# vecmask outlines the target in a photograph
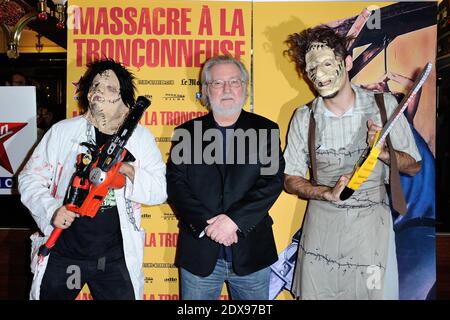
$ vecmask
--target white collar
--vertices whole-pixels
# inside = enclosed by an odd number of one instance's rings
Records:
[[[353,106],[348,110],[343,114],[344,115],[339,116],[334,113],[327,108],[325,106],[324,115],[324,116],[332,118],[341,118],[347,116],[352,116],[353,114],[354,106]]]

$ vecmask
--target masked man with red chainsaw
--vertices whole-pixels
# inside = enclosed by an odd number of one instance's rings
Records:
[[[86,142],[99,149],[117,132],[126,119],[129,110],[135,103],[134,77],[124,66],[109,59],[92,62],[79,84],[80,92],[80,105],[83,115],[56,123],[45,135],[34,151],[30,159],[19,176],[19,189],[22,201],[29,209],[41,232],[32,236],[32,269],[34,277],[30,294],[30,299],[75,299],[83,286],[87,282],[94,299],[142,299],[144,279],[142,270],[144,239],[145,232],[140,226],[141,204],[152,205],[160,204],[166,200],[165,165],[153,137],[149,131],[138,124],[124,146],[136,161],[123,163],[118,172],[126,177],[124,187],[117,189],[110,188],[98,212],[92,218],[68,210],[64,203],[80,154],[89,154]],[[54,229],[63,229],[49,255],[39,259],[37,253]]]
[[[293,116],[288,134],[287,145],[284,155],[286,160],[285,177],[285,190],[309,201],[298,249],[298,258],[293,280],[292,291],[298,299],[398,299],[398,279],[395,238],[387,193],[384,184],[390,182],[391,190],[395,189],[392,175],[394,171],[414,175],[420,168],[420,156],[406,118],[402,114],[389,135],[388,147],[383,147],[376,164],[368,179],[346,200],[342,200],[341,193],[347,185],[355,165],[366,148],[374,142],[376,132],[381,129],[385,112],[389,118],[398,104],[391,94],[375,94],[350,82],[348,72],[352,67],[352,58],[347,49],[349,38],[339,34],[329,27],[321,26],[288,36],[287,43],[289,48],[286,53],[295,62],[297,70],[312,84],[319,96],[306,106],[298,109]],[[308,168],[311,179],[307,179]]]

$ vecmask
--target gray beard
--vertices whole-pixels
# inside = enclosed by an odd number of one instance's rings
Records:
[[[242,102],[241,101],[238,105],[231,107],[233,108],[223,108],[217,105],[213,104],[210,105],[213,112],[215,114],[222,116],[231,116],[241,112],[242,109],[244,104],[245,98],[244,98]]]

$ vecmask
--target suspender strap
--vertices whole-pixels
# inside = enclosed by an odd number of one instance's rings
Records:
[[[312,102],[311,102],[307,104],[310,112],[309,128],[308,131],[308,149],[310,157],[311,169],[310,173],[312,186],[313,185],[317,185],[317,171],[316,152],[315,148],[316,134],[316,124],[314,116],[313,108],[312,107]]]
[[[407,212],[406,202],[405,201],[402,190],[396,156],[391,142],[389,136],[388,136],[386,140],[390,155],[390,185],[392,201],[393,208],[399,213],[403,215]],[[382,93],[375,94],[375,99],[379,109],[381,118],[383,125],[387,122],[387,117],[385,105],[383,95]]]
[[[404,198],[400,181],[400,177],[396,158],[392,144],[388,135],[386,141],[390,155],[390,185],[393,207],[397,212],[403,215],[407,212],[406,202]],[[314,114],[312,106],[312,102],[307,104],[310,112],[310,116],[308,134],[308,148],[310,157],[311,169],[311,183],[316,186],[317,183],[317,168],[315,144],[316,124],[314,117]],[[379,109],[381,118],[383,125],[387,122],[387,117],[383,94],[378,92],[375,96],[376,103]]]

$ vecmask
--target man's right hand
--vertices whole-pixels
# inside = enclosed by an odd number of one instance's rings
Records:
[[[229,218],[226,214],[220,214],[208,220],[207,219],[208,226],[206,231],[206,235],[214,241],[221,244],[226,246],[230,246],[233,244],[238,242],[238,238],[237,233],[238,227],[233,220]]]
[[[67,229],[79,215],[73,212],[68,210],[65,206],[63,206],[58,209],[55,212],[52,218],[52,222],[53,226],[62,229]]]
[[[352,173],[348,173],[341,176],[334,187],[333,188],[329,188],[329,190],[325,191],[323,195],[326,201],[335,202],[341,201],[339,197],[341,193],[350,180]]]

